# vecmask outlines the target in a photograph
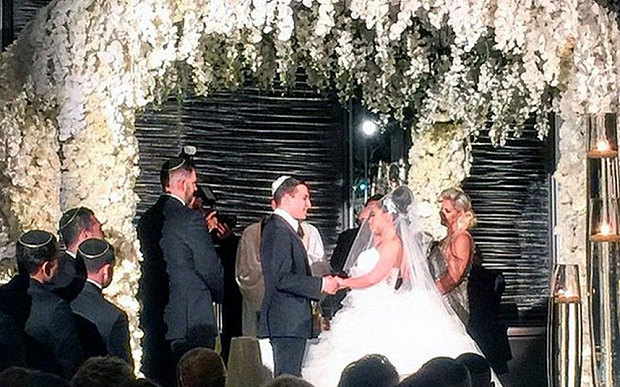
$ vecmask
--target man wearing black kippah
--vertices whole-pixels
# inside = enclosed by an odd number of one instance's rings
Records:
[[[28,293],[32,299],[32,304],[29,316],[25,326],[25,332],[29,338],[26,342],[28,367],[58,374],[66,378],[70,378],[82,363],[83,356],[77,333],[77,326],[69,304],[63,299],[49,290],[45,285],[54,281],[58,267],[58,252],[56,238],[51,234],[44,231],[34,230],[25,233],[20,237],[16,247],[16,256],[20,272],[28,272],[30,277]]]
[[[196,172],[191,160],[179,156],[164,163],[160,172],[161,181],[164,192],[157,201],[139,220],[138,231],[143,257],[141,268],[142,273],[138,294],[142,306],[140,322],[145,334],[143,341],[144,354],[142,371],[151,379],[166,386],[175,384],[175,364],[186,351],[196,347],[214,348],[217,329],[211,302],[223,302],[223,269],[216,253],[202,213],[187,207],[196,189]]]
[[[94,215],[93,211],[85,207],[75,207],[64,212],[59,222],[59,234],[65,247],[59,254],[59,264],[58,273],[53,284],[48,284],[52,291],[67,301],[70,302],[75,299],[82,289],[85,283],[87,275],[83,260],[75,255],[81,242],[89,238],[104,238],[101,224]]]
[[[125,360],[128,364],[133,365],[129,341],[128,318],[125,312],[103,297],[102,290],[112,282],[115,259],[113,247],[103,240],[92,238],[81,243],[78,249],[77,256],[84,260],[88,274],[88,278],[82,291],[71,304],[73,311],[94,324],[107,348],[107,353]]]

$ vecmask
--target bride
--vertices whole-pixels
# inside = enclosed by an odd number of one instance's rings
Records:
[[[345,264],[349,277],[341,281],[341,287],[352,289],[342,303],[343,307],[332,320],[330,330],[322,332],[317,341],[308,345],[302,372],[304,378],[318,387],[337,386],[342,371],[348,364],[366,355],[375,353],[385,355],[399,372],[401,379],[413,373],[427,361],[438,356],[447,356],[455,358],[463,352],[481,352],[468,334],[458,317],[439,293],[429,272],[426,261],[427,240],[417,227],[413,194],[407,187],[398,187],[372,208],[369,219],[362,226]]]

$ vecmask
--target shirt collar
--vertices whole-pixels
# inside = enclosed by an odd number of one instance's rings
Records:
[[[70,257],[74,259],[76,258],[76,254],[73,252],[69,250],[65,250],[65,253],[70,256]]]
[[[293,230],[297,231],[299,226],[299,221],[298,221],[286,211],[280,208],[276,208],[273,213],[283,218],[293,229]]]
[[[164,195],[166,195],[176,199],[177,200],[185,206],[187,205],[183,199],[176,195],[172,193],[168,192],[164,193]]]
[[[100,290],[102,290],[102,286],[100,284],[93,280],[89,278],[88,279],[87,277],[86,282],[88,282],[94,285]]]

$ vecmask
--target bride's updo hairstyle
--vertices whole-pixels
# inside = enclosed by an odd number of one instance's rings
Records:
[[[441,192],[440,196],[440,200],[449,200],[453,202],[456,209],[464,212],[468,223],[465,224],[466,229],[470,229],[474,227],[477,223],[477,219],[475,214],[472,208],[472,203],[470,198],[465,192],[460,189],[455,187],[451,187]]]
[[[400,186],[393,191],[389,194],[381,201],[383,209],[395,217],[400,214],[407,214],[409,206],[413,203],[413,196],[412,192],[408,188],[404,186]]]

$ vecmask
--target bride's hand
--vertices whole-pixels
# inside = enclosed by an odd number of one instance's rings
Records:
[[[340,290],[346,288],[347,288],[346,279],[344,278],[338,277],[336,276],[335,278],[338,284],[339,291]]]

